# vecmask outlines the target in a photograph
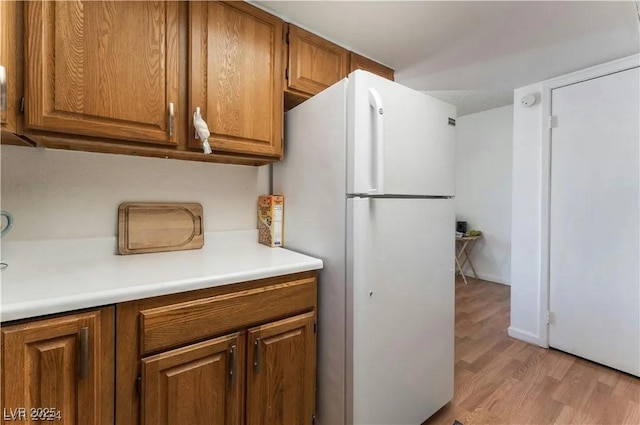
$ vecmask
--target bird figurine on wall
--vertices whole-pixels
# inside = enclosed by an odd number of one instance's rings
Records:
[[[210,137],[210,132],[207,124],[202,117],[200,112],[200,108],[197,107],[193,117],[193,122],[195,129],[195,138],[201,140],[204,153],[207,154],[211,154],[212,150],[208,142],[208,138]]]

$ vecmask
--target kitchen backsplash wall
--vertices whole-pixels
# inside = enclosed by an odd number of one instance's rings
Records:
[[[269,191],[269,166],[256,167],[138,157],[8,146],[2,146],[0,151],[1,165],[1,207],[14,215],[14,227],[4,240],[22,240],[111,236],[117,235],[117,207],[123,201],[200,202],[204,208],[205,231],[256,229],[256,197]]]

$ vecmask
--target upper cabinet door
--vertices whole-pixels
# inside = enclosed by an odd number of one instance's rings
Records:
[[[288,54],[288,89],[310,95],[315,95],[348,75],[349,51],[318,36],[293,25],[288,24],[288,41],[289,45]]]
[[[22,7],[22,4],[16,1],[0,1],[0,21],[1,23],[0,32],[0,119],[1,129],[14,133],[17,131],[17,111],[18,107],[17,92],[17,86],[18,72],[17,68],[18,36],[17,28],[18,22],[18,9]]]
[[[349,73],[350,73],[358,69],[364,70],[375,74],[388,79],[394,82],[394,70],[372,60],[352,52],[350,52],[350,66]]]
[[[26,85],[26,127],[57,132],[172,145],[176,144],[175,134],[179,134],[171,114],[178,116],[179,67],[178,44],[178,4],[174,2],[67,1],[25,2]]]
[[[190,66],[189,77],[190,115],[189,147],[201,148],[201,141],[195,139],[192,117],[196,108],[200,108],[203,119],[207,122],[211,135],[208,141],[214,151],[232,152],[252,155],[280,157],[282,152],[283,93],[282,86],[282,45],[283,23],[280,19],[243,2],[190,2]]]

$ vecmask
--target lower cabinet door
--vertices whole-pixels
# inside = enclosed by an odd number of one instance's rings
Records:
[[[142,425],[236,425],[242,423],[243,409],[245,346],[245,333],[236,333],[142,359]]]
[[[250,329],[248,335],[247,388],[247,425],[310,425],[314,414],[315,390],[315,355],[314,313],[310,312]]]
[[[2,332],[2,424],[23,423],[55,423],[67,425],[113,425],[114,371],[114,310],[112,306],[98,310],[41,320],[15,325],[3,326]]]

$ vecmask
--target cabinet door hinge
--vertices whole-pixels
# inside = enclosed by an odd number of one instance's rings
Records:
[[[140,375],[138,375],[138,377],[136,379],[136,391],[138,396],[140,396],[142,392],[142,380]]]
[[[285,41],[286,39],[286,44],[289,44],[290,43],[290,39],[289,32],[286,33]]]
[[[548,119],[548,128],[551,129],[557,127],[557,116],[550,115]]]
[[[314,325],[313,330],[314,328],[314,334],[318,333],[317,332],[317,321],[314,321]]]
[[[316,414],[312,415],[312,419],[311,421],[312,425],[315,425],[315,415]]]
[[[289,80],[289,70],[287,67],[285,70],[285,79],[288,80]]]
[[[25,100],[24,96],[22,96],[20,102],[20,113],[24,113],[25,107]]]

